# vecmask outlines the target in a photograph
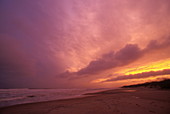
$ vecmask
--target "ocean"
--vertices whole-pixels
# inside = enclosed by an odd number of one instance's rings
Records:
[[[99,89],[0,89],[0,107],[13,106],[11,105],[21,104],[30,103],[46,101],[56,100],[63,99],[78,97],[84,96],[82,95],[86,93],[100,92],[98,91],[108,90],[105,88]]]

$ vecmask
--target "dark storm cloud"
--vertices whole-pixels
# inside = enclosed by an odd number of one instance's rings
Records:
[[[27,54],[23,49],[18,43],[17,41],[11,38],[4,35],[0,35],[0,86],[1,88],[6,87],[13,87],[10,85],[23,85],[21,83],[22,83],[26,82],[26,79],[29,83],[28,77],[33,78],[35,78],[34,77],[36,73],[34,61],[33,59],[29,58]],[[22,82],[20,83],[18,82]]]
[[[147,46],[144,50],[147,51],[159,49],[168,47],[169,45],[170,47],[170,36],[162,38],[159,40],[151,40]]]
[[[5,35],[0,35],[0,88],[8,88],[27,87],[32,87],[36,86],[37,87],[45,85],[48,86],[53,83],[57,81],[51,81],[52,76],[55,76],[56,73],[59,72],[59,68],[55,64],[53,60],[51,60],[51,54],[49,53],[46,55],[44,55],[45,51],[45,49],[43,53],[40,51],[42,50],[36,51],[36,49],[30,53],[24,48],[22,46],[16,39]]]
[[[0,4],[0,36],[0,88],[7,87],[20,87],[47,86],[51,85],[55,86],[57,81],[52,79],[58,72],[62,72],[63,68],[59,59],[56,55],[57,53],[53,51],[53,48],[60,51],[60,47],[61,47],[60,43],[56,47],[50,48],[54,43],[56,46],[56,42],[60,42],[58,38],[63,32],[54,25],[62,26],[62,20],[60,16],[56,17],[50,18],[54,13],[63,14],[62,6],[62,2],[58,1],[54,1],[48,2],[44,0],[38,1],[33,1],[25,0],[27,1],[17,0],[2,0]],[[58,37],[55,36],[54,37],[54,33],[58,35]],[[52,11],[53,13],[48,13]]]
[[[81,75],[85,74],[89,74],[98,73],[98,72],[112,68],[118,67],[130,64],[131,63],[142,57],[143,55],[148,53],[150,51],[165,48],[169,46],[170,46],[170,38],[168,37],[166,38],[164,38],[164,40],[162,42],[155,40],[150,41],[148,45],[143,50],[139,48],[137,44],[128,44],[123,48],[121,49],[117,52],[116,53],[112,52],[109,53],[104,55],[99,59],[91,62],[90,63],[86,68],[84,68],[77,72],[77,74]]]
[[[166,39],[161,36],[167,36],[170,34],[169,29],[169,22],[170,0],[139,0],[141,1],[133,0],[98,0],[0,0],[0,83],[0,87],[34,87],[40,86],[42,87],[52,85],[59,88],[62,84],[64,88],[70,86],[67,82],[67,77],[76,78],[80,75],[85,75],[98,73],[108,69],[119,67],[130,64],[138,59],[152,50],[163,48],[169,45],[168,40],[159,42],[158,38]],[[144,49],[138,47],[144,47],[151,41],[149,45]],[[63,75],[56,75],[61,73]],[[63,76],[62,80],[59,79]],[[94,75],[88,75],[92,77]]]
[[[120,66],[126,65],[134,61],[140,57],[142,56],[142,52],[137,45],[133,44],[129,44],[127,45],[123,48],[117,52],[115,53],[111,52],[102,56],[103,57],[95,61],[90,62],[90,63],[86,68],[82,69],[78,72],[77,73],[81,75],[82,74],[89,74],[94,73],[108,69]]]

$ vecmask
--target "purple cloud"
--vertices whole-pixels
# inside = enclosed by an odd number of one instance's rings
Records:
[[[120,66],[126,65],[136,60],[140,57],[142,56],[142,52],[139,47],[135,44],[128,44],[123,48],[121,49],[117,52],[116,53],[112,52],[109,53],[104,55],[99,59],[91,62],[90,63],[86,68],[84,68],[77,72],[77,73],[81,75],[82,74],[89,74],[94,73],[108,69],[113,68]]]
[[[91,62],[89,64],[86,68],[84,68],[77,72],[77,74],[81,75],[86,74],[92,74],[97,73],[101,71],[105,70],[122,66],[127,65],[135,61],[143,56],[143,55],[148,53],[148,51],[150,51],[165,48],[169,46],[170,46],[170,39],[168,36],[167,38],[163,38],[165,39],[161,42],[156,41],[158,40],[151,40],[147,46],[143,50],[139,48],[137,44],[127,44],[126,46],[115,53],[113,52],[108,53],[104,55],[99,59]]]

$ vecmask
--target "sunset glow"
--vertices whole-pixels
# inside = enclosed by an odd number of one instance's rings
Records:
[[[164,59],[166,60],[162,60],[155,62],[147,64],[144,66],[134,66],[137,68],[133,68],[125,69],[120,73],[126,74],[124,75],[136,74],[144,72],[155,71],[164,70],[165,69],[169,69],[170,67],[170,59]]]
[[[105,0],[34,0],[28,0],[24,1],[20,0],[0,0],[0,18],[1,16],[0,25],[0,48],[0,80],[1,88],[21,88],[38,87],[61,88],[92,88],[113,87],[117,87],[128,84],[142,82],[164,78],[169,78],[170,72],[170,17],[169,13],[170,9],[170,1],[166,0]]]

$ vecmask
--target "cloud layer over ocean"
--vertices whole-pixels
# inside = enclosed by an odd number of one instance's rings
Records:
[[[135,68],[134,64],[145,66],[145,63],[150,64],[165,60],[168,61],[163,65],[159,65],[160,69],[167,69],[170,56],[169,52],[170,50],[170,0],[142,0],[138,1],[134,0],[109,0],[105,1],[101,0],[50,0],[51,1],[43,0],[1,0],[0,3],[0,60],[0,84],[1,88],[8,87],[55,87],[59,88],[76,87],[98,87],[105,86],[95,83],[94,85],[92,82],[101,78],[103,79],[113,80],[122,79],[125,74],[118,71],[122,70],[126,71],[127,67]],[[161,72],[161,70],[155,71],[151,70],[140,74],[151,73],[156,77],[155,72]],[[136,74],[127,76],[137,78]],[[118,86],[119,84],[113,82],[113,86]]]

